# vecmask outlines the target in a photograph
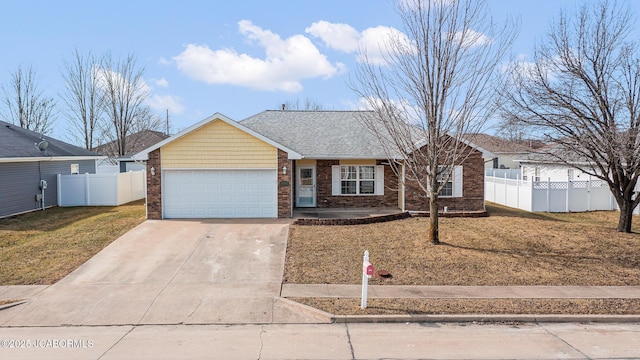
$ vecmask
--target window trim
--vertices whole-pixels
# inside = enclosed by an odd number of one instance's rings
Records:
[[[384,195],[384,165],[360,164],[346,164],[344,165],[332,165],[332,196],[379,196]],[[343,181],[352,181],[356,183],[356,194],[342,194],[342,185]],[[344,167],[355,167],[356,179],[342,179],[342,172]],[[360,183],[363,181],[373,181],[373,193],[368,193],[364,194],[360,193]],[[373,179],[360,179],[360,167],[373,167]]]
[[[446,198],[459,198],[464,197],[464,191],[463,186],[464,188],[463,177],[464,167],[461,165],[454,165],[452,173],[448,182],[452,183],[452,195],[444,195],[440,194],[439,197]],[[442,165],[438,167],[446,166],[447,165]],[[429,187],[429,184],[426,185]]]

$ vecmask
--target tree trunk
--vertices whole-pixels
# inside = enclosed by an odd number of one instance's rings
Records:
[[[619,232],[631,233],[632,220],[633,214],[632,201],[629,199],[623,198],[621,202],[618,204],[620,208],[620,213],[618,225],[616,230]]]
[[[439,238],[439,231],[438,224],[439,226],[438,215],[439,215],[438,210],[438,200],[437,196],[433,196],[432,193],[429,200],[430,209],[429,226],[429,239],[434,245],[438,245],[440,243]]]

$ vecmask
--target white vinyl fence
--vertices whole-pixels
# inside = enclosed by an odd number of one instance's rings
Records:
[[[593,179],[581,181],[525,181],[517,179],[509,179],[506,173],[503,177],[485,176],[485,200],[511,207],[534,212],[577,212],[601,210],[619,210],[606,182],[598,179]],[[634,214],[640,214],[640,206],[634,210]]]
[[[134,172],[103,174],[94,174],[58,175],[58,206],[62,207],[79,206],[116,206],[140,199],[145,198],[146,189],[146,180],[145,171],[135,171]]]

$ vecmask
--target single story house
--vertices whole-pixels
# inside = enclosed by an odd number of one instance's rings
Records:
[[[134,159],[147,161],[147,213],[149,219],[178,218],[240,218],[247,217],[290,218],[294,208],[308,207],[327,208],[394,208],[412,211],[429,211],[428,200],[415,184],[399,179],[389,165],[389,160],[377,138],[363,127],[360,116],[372,116],[372,112],[352,111],[278,111],[263,111],[238,123],[217,113],[155,145],[135,155]],[[441,195],[440,207],[460,211],[484,211],[484,164],[482,150],[468,142],[469,155],[463,163],[456,166],[446,192]]]
[[[104,157],[92,152],[6,122],[0,121],[0,185],[0,218],[45,208],[57,205],[57,174],[71,174],[96,173],[96,162]]]
[[[118,156],[117,141],[112,141],[98,146],[93,150],[97,153],[105,156],[105,159],[98,162],[97,173],[112,173],[145,170],[146,166],[143,162],[137,162],[131,157],[135,154],[168,138],[169,135],[159,131],[151,130],[143,130],[125,137],[126,151],[124,156]]]
[[[494,169],[518,169],[520,164],[517,160],[525,158],[545,145],[541,140],[510,140],[488,134],[480,133],[478,134],[468,134],[464,136],[465,139],[474,144],[496,155],[490,159],[485,159],[485,170]]]

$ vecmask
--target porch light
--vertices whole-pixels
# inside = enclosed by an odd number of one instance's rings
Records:
[[[151,167],[150,171],[152,176],[155,176],[155,168],[153,167]]]
[[[283,166],[282,171],[285,176],[287,173],[287,166],[285,166],[287,165]]]

